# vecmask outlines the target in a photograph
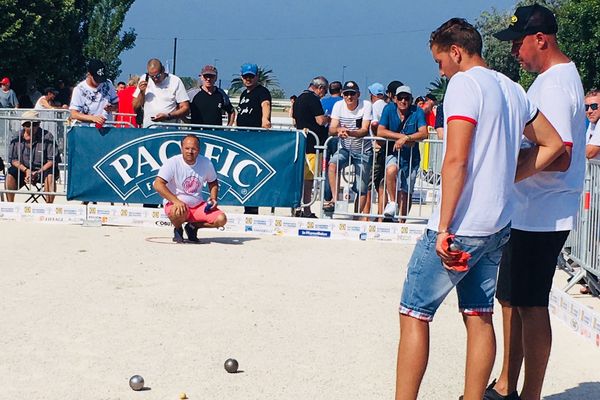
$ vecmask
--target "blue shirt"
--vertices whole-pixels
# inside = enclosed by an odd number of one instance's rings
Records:
[[[331,97],[333,96],[328,96],[321,99],[322,106],[324,111],[324,115],[329,116],[331,115],[334,104],[339,101],[342,100],[342,96]]]
[[[383,111],[379,124],[384,126],[385,128],[394,132],[406,134],[412,134],[417,132],[419,128],[426,125],[425,115],[421,108],[414,105],[411,105],[403,122],[400,119],[396,104],[392,102],[386,105]],[[412,153],[412,166],[420,164],[420,156],[419,147],[416,143],[412,146],[402,146],[400,153],[400,162],[401,166],[405,163],[409,162]],[[394,144],[391,140],[388,144],[388,155],[395,153],[392,148]]]

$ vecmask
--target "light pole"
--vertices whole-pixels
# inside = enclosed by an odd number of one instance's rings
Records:
[[[214,58],[214,64],[213,64],[215,68],[218,72],[217,66],[217,62],[220,60],[218,58]],[[221,80],[219,77],[218,83],[218,87],[221,88]]]
[[[345,81],[345,70],[348,66],[347,65],[343,65],[342,68],[342,85]]]

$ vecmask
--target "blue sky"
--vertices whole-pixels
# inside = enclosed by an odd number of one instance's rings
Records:
[[[176,75],[197,77],[203,64],[216,64],[225,89],[244,61],[270,67],[288,96],[302,91],[313,76],[324,75],[330,80],[353,79],[363,88],[365,83],[380,82],[386,85],[390,80],[398,79],[411,86],[414,94],[424,94],[430,82],[438,76],[437,68],[431,57],[427,44],[430,32],[451,17],[463,17],[472,22],[484,11],[494,7],[500,10],[514,9],[515,0],[445,0],[406,1],[392,0],[302,0],[298,1],[268,0],[241,2],[174,0],[139,0],[131,7],[124,24],[124,28],[133,27],[138,34],[135,48],[122,54],[122,77],[145,72],[146,60],[156,57],[173,65],[173,38],[178,37]]]

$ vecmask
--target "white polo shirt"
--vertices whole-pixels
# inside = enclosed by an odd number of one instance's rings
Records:
[[[571,164],[566,172],[540,172],[516,184],[516,195],[518,202],[512,225],[513,228],[526,231],[547,232],[571,230],[579,207],[585,172],[585,131],[584,91],[579,74],[574,63],[570,62],[555,65],[537,77],[527,93],[529,100],[538,107],[558,132],[567,146],[572,146]],[[524,138],[523,145],[529,147],[533,144]]]
[[[147,77],[147,73],[141,76],[148,82],[145,94],[143,127],[147,127],[154,122],[150,119],[160,113],[170,113],[176,110],[178,104],[189,100],[188,96],[183,83],[180,78],[174,75],[170,74],[157,86],[153,80]],[[141,93],[138,87],[132,96],[135,98]],[[169,123],[174,121],[165,121]]]
[[[464,236],[488,236],[501,230],[510,222],[513,214],[513,205],[514,181],[521,138],[525,125],[537,116],[537,109],[528,101],[524,89],[502,74],[484,67],[474,67],[465,72],[460,72],[454,75],[449,82],[443,106],[446,119],[444,128],[447,133],[447,122],[454,120],[463,120],[473,123],[475,127],[469,151],[467,170],[464,186],[449,228],[452,233]],[[437,231],[439,224],[441,201],[436,208],[428,223],[428,228]],[[445,154],[448,135],[444,135],[443,149]]]

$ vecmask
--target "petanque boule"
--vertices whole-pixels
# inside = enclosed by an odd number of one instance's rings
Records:
[[[144,387],[144,380],[142,376],[139,375],[135,375],[130,378],[129,383],[130,387],[135,391],[139,391],[143,389]]]
[[[225,370],[229,373],[236,373],[238,370],[239,365],[237,360],[231,358],[226,360],[224,366]]]

